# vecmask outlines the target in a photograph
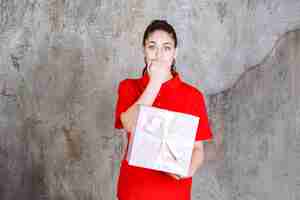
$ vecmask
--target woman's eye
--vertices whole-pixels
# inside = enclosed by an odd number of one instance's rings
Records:
[[[167,51],[171,50],[171,47],[167,46],[163,48]]]
[[[153,45],[148,46],[149,49],[154,49],[156,47]]]

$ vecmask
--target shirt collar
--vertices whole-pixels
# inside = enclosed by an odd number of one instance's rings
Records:
[[[181,83],[182,82],[180,77],[178,73],[179,72],[174,72],[172,73],[173,77],[172,78],[162,84],[161,88],[167,88],[174,89],[178,87]],[[149,75],[147,71],[145,71],[145,72],[140,79],[138,79],[140,87],[144,90],[146,87],[150,79]]]

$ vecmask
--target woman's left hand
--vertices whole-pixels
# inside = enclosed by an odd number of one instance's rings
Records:
[[[187,177],[183,176],[177,174],[166,172],[166,174],[177,180],[184,179],[184,178],[188,178],[191,176],[185,176]]]
[[[180,180],[181,178],[182,177],[176,174],[172,173],[170,173],[166,172],[166,174],[173,178],[177,180]]]

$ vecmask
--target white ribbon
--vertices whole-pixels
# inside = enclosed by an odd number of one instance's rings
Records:
[[[171,117],[171,121],[170,119],[167,120],[165,116],[153,115],[148,117],[146,122],[143,128],[145,133],[157,138],[160,138],[160,144],[159,153],[155,162],[159,165],[163,163],[165,161],[170,162],[170,161],[174,163],[178,166],[182,168],[183,168],[181,162],[184,161],[184,153],[182,152],[178,152],[176,148],[176,144],[172,143],[169,136],[173,133],[170,131],[172,126],[172,121],[174,124],[175,120],[174,119],[175,117],[171,115],[166,117]]]

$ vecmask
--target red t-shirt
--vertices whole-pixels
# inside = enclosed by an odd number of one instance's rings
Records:
[[[192,178],[187,178],[176,180],[163,172],[129,165],[126,159],[127,153],[127,149],[121,164],[120,173],[118,183],[117,193],[119,200],[185,200],[190,200],[191,196],[191,190]],[[162,84],[159,92],[152,106],[173,111],[185,113],[200,117],[198,128],[195,141],[212,139],[212,133],[210,128],[203,95],[199,90],[181,80],[178,73],[175,73],[171,79]],[[115,114],[115,128],[119,129],[123,128],[120,118],[120,114],[128,109],[139,97],[143,92],[149,81],[149,76],[146,72],[140,79],[126,79],[120,82],[118,89],[118,97]],[[127,131],[127,138],[129,139],[131,133]]]

